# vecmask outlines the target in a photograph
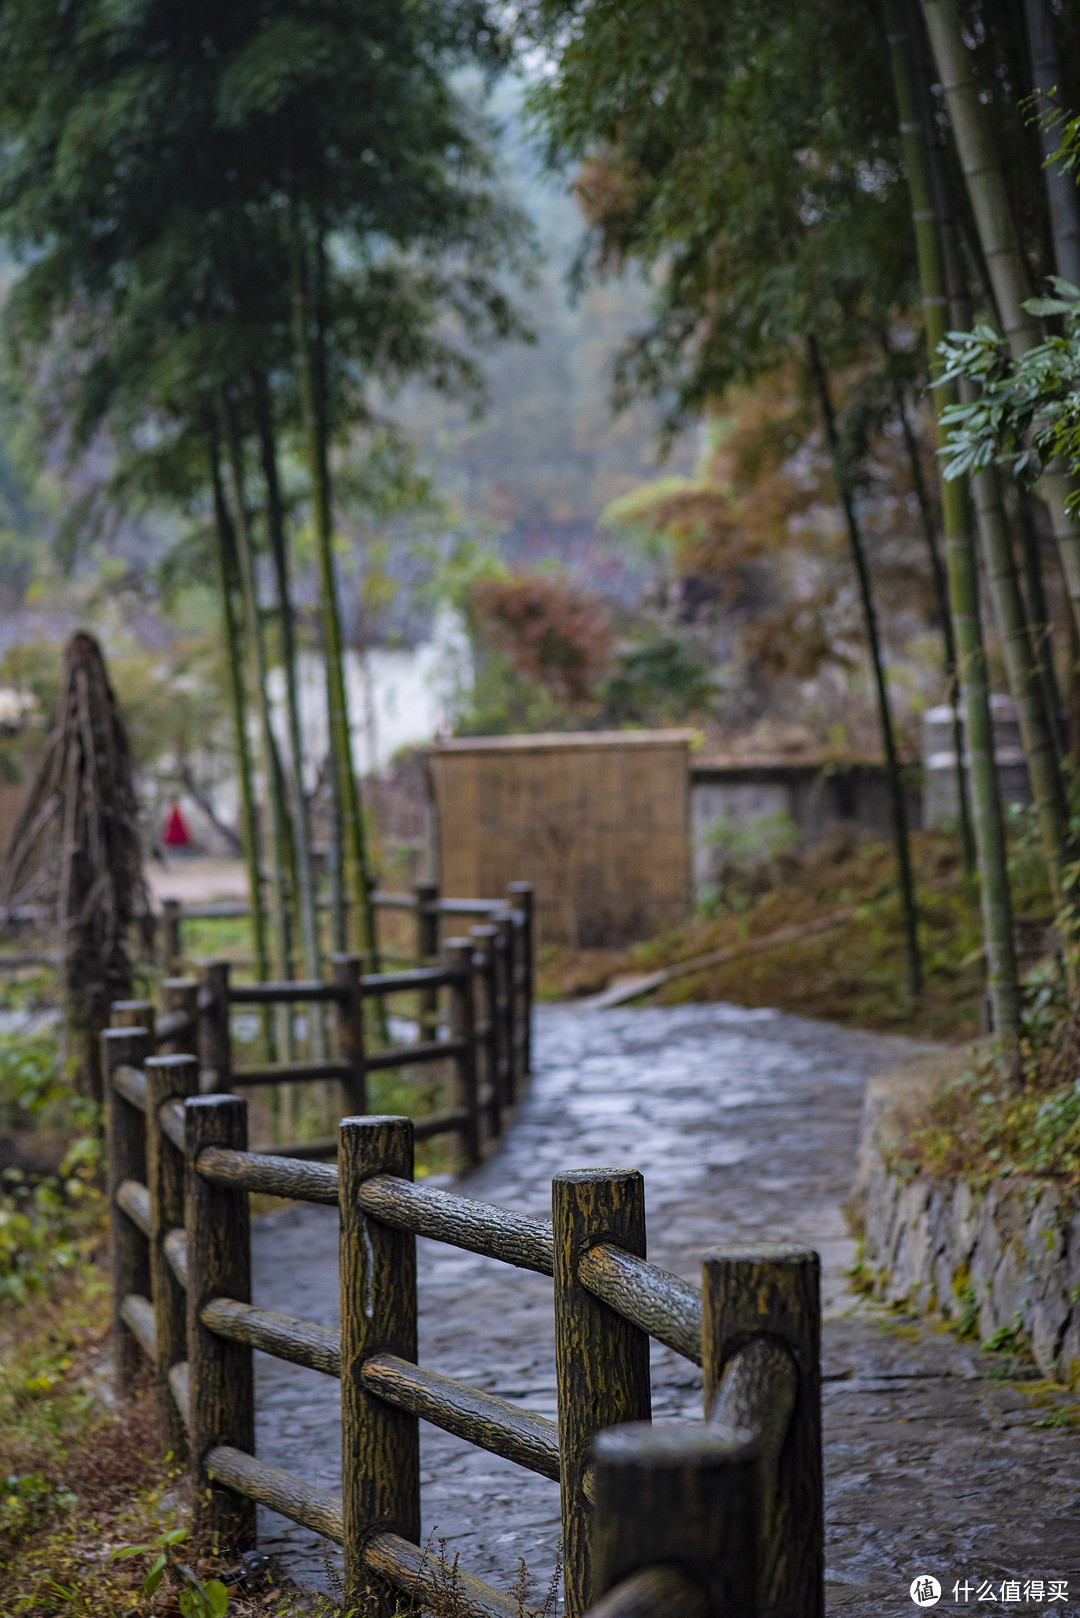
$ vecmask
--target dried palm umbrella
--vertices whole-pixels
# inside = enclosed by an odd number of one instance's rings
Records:
[[[108,1025],[110,1002],[132,994],[130,935],[134,923],[147,932],[150,905],[143,876],[131,753],[99,645],[89,633],[76,632],[65,649],[60,694],[40,764],[12,834],[4,885],[5,904],[41,906],[58,947],[70,1055],[76,1059],[78,1089],[97,1100],[102,1095],[97,1035]]]

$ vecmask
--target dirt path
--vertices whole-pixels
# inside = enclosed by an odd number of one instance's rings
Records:
[[[855,1255],[839,1207],[849,1188],[865,1076],[918,1049],[913,1043],[721,1004],[637,1010],[542,1009],[537,1020],[537,1074],[501,1152],[463,1186],[468,1195],[547,1216],[551,1175],[559,1169],[608,1164],[638,1166],[646,1176],[650,1258],[696,1281],[700,1251],[726,1241],[789,1239],[817,1246],[824,1265],[828,1595],[830,1610],[853,1615],[914,1612],[907,1587],[916,1573],[936,1573],[950,1603],[955,1580],[1071,1577],[1073,1602],[1080,1597],[1080,1446],[1073,1431],[1031,1425],[1043,1415],[978,1349],[860,1305],[846,1290],[845,1272]],[[421,1362],[544,1413],[555,1415],[550,1282],[453,1249],[420,1242]],[[472,1571],[506,1588],[522,1556],[543,1587],[554,1564],[558,1537],[558,1487],[427,1427],[422,1432],[424,1532]],[[338,1385],[315,1373],[258,1356],[259,1452],[317,1484],[339,1487]],[[269,1217],[255,1227],[256,1301],[329,1324],[336,1320],[336,1215],[312,1206]],[[259,1531],[298,1579],[326,1586],[325,1553],[315,1537],[266,1512]],[[659,1348],[652,1359],[655,1414],[693,1413],[700,1408],[700,1378],[686,1362]]]

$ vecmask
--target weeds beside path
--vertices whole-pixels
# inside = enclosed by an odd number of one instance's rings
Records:
[[[812,854],[782,858],[763,877],[752,874],[712,908],[628,951],[544,949],[540,953],[540,994],[547,998],[599,992],[618,974],[644,973],[811,923],[853,907],[854,913],[835,927],[727,960],[675,980],[656,991],[652,1004],[720,1001],[751,1007],[767,1007],[850,1026],[946,1041],[961,1041],[978,1035],[980,1001],[984,979],[978,889],[961,871],[954,840],[942,834],[922,833],[913,842],[926,990],[914,1006],[906,997],[904,945],[892,850],[881,844],[839,834]],[[1014,857],[1012,873],[1021,959],[1030,965],[1046,947],[1051,906],[1037,862],[1021,852]]]

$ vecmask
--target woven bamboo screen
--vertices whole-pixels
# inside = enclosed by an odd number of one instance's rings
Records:
[[[690,895],[689,756],[692,731],[606,732],[454,740],[431,749],[429,759],[437,825],[439,878],[444,894],[501,898],[509,880],[531,880],[536,890],[538,940],[579,946],[618,945],[647,936],[684,916]]]

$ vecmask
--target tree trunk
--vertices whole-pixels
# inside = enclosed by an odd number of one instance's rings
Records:
[[[210,424],[208,431],[208,450],[215,520],[218,538],[218,560],[224,636],[229,674],[229,685],[236,744],[241,803],[241,832],[250,890],[253,950],[258,981],[268,981],[269,975],[265,899],[261,866],[257,811],[247,721],[247,701],[244,683],[242,639],[233,594],[239,570],[236,554],[235,538],[221,475],[219,439],[216,424]]]
[[[849,472],[840,442],[826,374],[816,340],[811,336],[807,341],[808,360],[820,401],[838,492],[841,499],[863,609],[885,751],[892,823],[901,899],[907,963],[907,991],[912,1000],[917,998],[922,988],[922,968],[918,942],[917,915],[901,769],[891,717],[885,673],[867,563],[854,505]]]
[[[978,575],[972,536],[971,507],[963,482],[942,480],[941,489],[949,594],[956,642],[958,671],[964,703],[978,861],[985,956],[994,1025],[1010,1055],[1019,1038],[1020,1000],[1004,827],[994,755],[987,666],[979,615]],[[948,299],[937,206],[931,174],[928,124],[918,95],[906,9],[902,0],[883,0],[919,263],[923,310],[931,376],[940,371],[939,345],[946,334]],[[944,438],[940,415],[955,398],[955,388],[933,390],[939,442]]]
[[[1019,358],[1043,339],[1037,320],[1022,307],[1031,294],[1027,270],[1016,234],[1003,177],[990,134],[987,118],[973,77],[970,53],[964,44],[954,0],[920,0],[977,229],[993,288],[1004,334],[1014,358]],[[1073,613],[1080,624],[1080,533],[1065,511],[1069,483],[1056,463],[1045,471],[1039,487],[1048,505]]]
[[[329,465],[329,432],[325,345],[324,246],[317,232],[314,247],[314,296],[308,295],[302,268],[299,227],[294,219],[294,310],[319,569],[328,717],[335,810],[339,828],[342,880],[356,919],[356,928],[369,972],[378,970],[377,940],[367,850],[358,783],[353,764],[343,661],[344,649],[333,550],[332,491]]]

